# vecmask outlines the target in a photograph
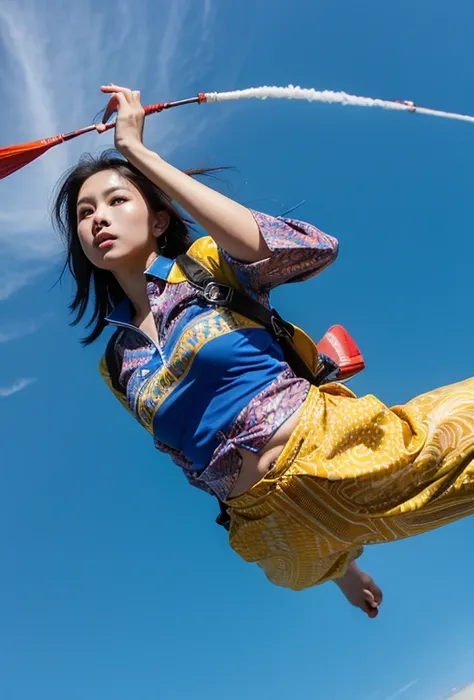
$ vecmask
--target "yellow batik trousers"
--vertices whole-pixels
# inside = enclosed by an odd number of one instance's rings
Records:
[[[474,378],[420,395],[404,405],[389,408],[372,395],[358,398],[341,383],[312,388],[303,406],[301,419],[271,471],[245,494],[228,501],[231,519],[230,545],[244,560],[258,563],[272,583],[296,590],[307,588],[341,576],[350,562],[360,554],[364,545],[388,542],[424,533],[474,513]]]

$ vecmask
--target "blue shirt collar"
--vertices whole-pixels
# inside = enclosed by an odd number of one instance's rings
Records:
[[[163,280],[167,280],[169,274],[172,267],[176,260],[160,256],[155,259],[145,272],[145,275],[148,275],[159,278]]]
[[[132,325],[133,312],[132,305],[128,297],[126,297],[116,305],[109,315],[104,318],[107,323],[118,324],[123,324]]]
[[[132,305],[127,296],[122,301],[117,304],[111,312],[104,320],[109,323],[118,323],[132,325],[132,314],[133,312]],[[145,271],[145,276],[155,277],[166,281],[175,260],[160,256],[153,261],[153,262]]]

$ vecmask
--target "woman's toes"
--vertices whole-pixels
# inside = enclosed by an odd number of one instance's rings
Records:
[[[378,609],[379,603],[376,598],[373,592],[368,589],[364,589],[363,593],[364,599],[364,609],[367,614],[370,618],[375,618],[378,614]]]

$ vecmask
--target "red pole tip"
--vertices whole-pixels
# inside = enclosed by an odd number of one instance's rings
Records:
[[[166,103],[158,103],[151,105],[147,106],[144,108],[145,114],[150,115],[148,114],[158,113],[166,109]]]
[[[197,94],[198,98],[198,104],[202,104],[207,102],[206,94],[202,92],[201,92]]]

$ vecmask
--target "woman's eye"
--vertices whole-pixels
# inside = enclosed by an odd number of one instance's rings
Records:
[[[86,217],[93,213],[93,209],[84,209],[79,212],[79,220],[81,220]],[[112,205],[118,202],[125,202],[126,198],[118,196],[112,199],[111,202]]]

